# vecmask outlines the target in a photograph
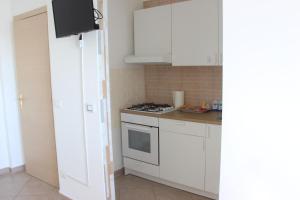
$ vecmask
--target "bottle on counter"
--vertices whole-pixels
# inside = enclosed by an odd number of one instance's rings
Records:
[[[218,111],[222,111],[222,100],[219,100],[218,103]]]
[[[214,111],[218,111],[219,109],[219,104],[217,100],[214,100],[212,103],[212,110]]]
[[[206,106],[207,104],[205,100],[202,100],[200,104],[200,109],[202,110],[206,110]]]

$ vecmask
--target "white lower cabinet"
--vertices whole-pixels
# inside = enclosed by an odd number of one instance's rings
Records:
[[[132,159],[124,157],[124,164],[125,168],[126,168],[137,171],[137,172],[144,173],[144,174],[159,178],[159,168],[158,166],[146,163]]]
[[[221,126],[217,125],[202,124],[198,123],[192,125],[194,126],[199,126],[197,130],[189,126],[189,122],[181,122],[176,120],[160,119],[159,123],[160,131],[160,178],[168,181],[186,186],[217,195],[219,191],[220,163],[221,147]]]
[[[162,130],[160,132],[160,178],[176,183],[180,184],[200,190],[204,190],[205,164],[205,151],[204,153],[205,138],[191,135],[186,135],[179,133],[175,133]]]
[[[206,165],[205,186],[205,191],[216,194],[220,193],[219,192],[220,168],[221,148],[221,126],[215,125],[208,125],[208,130],[206,140]]]

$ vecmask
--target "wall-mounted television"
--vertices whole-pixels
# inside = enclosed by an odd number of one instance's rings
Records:
[[[54,19],[55,24],[56,36],[58,38],[79,34],[85,32],[91,31],[100,28],[95,22],[94,8],[93,4],[93,0],[52,0]]]

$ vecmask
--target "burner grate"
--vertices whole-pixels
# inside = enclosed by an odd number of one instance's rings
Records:
[[[159,113],[162,112],[170,111],[174,109],[173,107],[167,104],[163,104],[147,103],[143,103],[145,104],[140,104],[134,105],[128,108],[130,110],[138,111],[149,112]]]

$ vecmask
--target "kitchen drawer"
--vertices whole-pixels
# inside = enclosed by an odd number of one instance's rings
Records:
[[[207,126],[208,125],[199,123],[183,121],[166,119],[159,119],[159,126],[160,130],[167,131],[175,133],[183,134],[187,135],[191,135],[201,137],[205,137],[206,135],[207,130]]]
[[[143,125],[148,126],[158,127],[158,118],[154,117],[145,116],[132,114],[125,113],[121,113],[121,120],[122,122],[126,122],[130,123],[139,124]]]
[[[124,167],[128,169],[134,170],[138,172],[142,173],[155,177],[159,177],[159,167],[157,166],[146,163],[139,161],[124,157]]]

